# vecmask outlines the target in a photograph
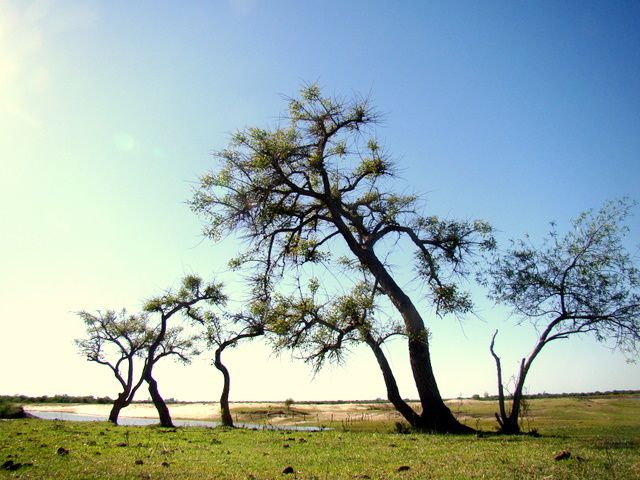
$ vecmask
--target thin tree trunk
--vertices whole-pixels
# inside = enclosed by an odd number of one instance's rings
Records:
[[[145,379],[147,381],[150,395],[158,413],[161,427],[167,427],[171,428],[174,427],[170,414],[169,410],[164,400],[160,394],[158,389],[157,382],[151,375],[149,371]]]
[[[527,371],[525,371],[525,359],[523,358],[521,362],[516,383],[516,387],[514,390],[512,401],[511,410],[502,427],[502,432],[508,434],[518,434],[522,432],[519,425],[519,416],[521,407],[524,384],[526,377]]]
[[[498,393],[499,413],[494,414],[500,427],[500,431],[503,431],[507,422],[508,424],[508,417],[506,413],[504,390],[502,376],[501,362],[500,358],[494,351],[495,340],[499,330],[496,330],[492,338],[490,345],[490,351],[495,360],[497,375]]]
[[[526,377],[534,360],[548,341],[548,335],[551,330],[557,321],[557,320],[548,326],[540,337],[535,347],[528,357],[521,360],[520,366],[512,399],[509,413],[506,412],[504,391],[503,389],[500,360],[494,350],[494,344],[495,338],[498,332],[495,332],[490,345],[490,350],[496,362],[498,377],[498,390],[500,414],[495,414],[497,420],[500,426],[500,432],[507,434],[517,434],[521,433],[519,422],[519,418],[522,402],[524,388]]]
[[[519,424],[519,418],[522,402],[524,388],[526,377],[533,361],[547,342],[541,338],[532,352],[525,361],[524,357],[521,361],[520,368],[514,391],[511,410],[507,418],[508,425],[504,425],[504,433],[522,433]]]
[[[230,410],[229,404],[230,382],[230,375],[228,370],[221,361],[221,355],[223,348],[218,348],[215,353],[214,365],[223,375],[224,380],[223,387],[220,399],[221,423],[224,426],[233,427],[233,421]]]
[[[420,424],[421,420],[419,415],[402,399],[394,376],[385,354],[379,344],[367,333],[364,338],[366,342],[372,350],[376,358],[384,379],[387,392],[387,398],[401,415],[405,418],[410,425],[415,428],[420,428]]]

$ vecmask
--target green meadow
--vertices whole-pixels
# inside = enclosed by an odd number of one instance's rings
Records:
[[[113,426],[107,423],[86,423],[21,419],[0,421],[0,478],[49,479],[295,479],[380,479],[477,478],[508,479],[529,478],[552,479],[640,478],[640,397],[636,395],[601,397],[575,397],[530,400],[525,427],[536,430],[539,435],[506,436],[492,434],[493,425],[490,419],[495,405],[489,401],[467,401],[450,404],[451,408],[470,425],[484,430],[478,435],[461,436],[398,433],[393,421],[372,421],[364,414],[330,425],[334,430],[320,432],[278,431],[213,428],[174,428]],[[568,458],[555,459],[562,452],[569,452]]]

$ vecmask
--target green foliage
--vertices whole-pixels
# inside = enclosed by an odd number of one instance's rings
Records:
[[[524,319],[547,328],[545,341],[577,334],[591,334],[599,341],[608,342],[633,356],[637,351],[640,334],[640,275],[636,261],[624,247],[624,240],[628,230],[625,222],[633,205],[627,198],[614,202],[607,202],[598,212],[590,211],[582,213],[573,223],[573,228],[561,237],[554,224],[541,246],[535,246],[529,241],[514,241],[509,250],[495,258],[483,280],[490,287],[492,298],[513,307],[516,313]]]
[[[63,394],[57,394],[50,396],[46,395],[40,396],[14,395],[4,395],[0,396],[0,403],[16,403],[20,404],[35,403],[78,404],[108,404],[113,401],[108,397],[83,396],[79,396]]]
[[[86,336],[75,341],[80,353],[84,355],[88,361],[99,363],[110,367],[116,376],[122,382],[121,368],[127,368],[126,360],[140,356],[142,352],[148,345],[153,334],[148,322],[148,317],[145,313],[138,315],[130,314],[124,309],[118,312],[111,310],[94,314],[84,311],[78,312],[86,327]]]
[[[434,301],[446,313],[460,307],[463,312],[468,310],[470,301],[464,294],[451,299],[454,289],[443,285],[440,276],[463,273],[464,257],[477,247],[492,248],[491,227],[485,222],[455,222],[417,214],[418,198],[414,195],[401,195],[391,192],[385,180],[393,177],[395,169],[390,157],[373,136],[363,137],[362,132],[369,131],[379,118],[366,99],[347,100],[323,96],[318,85],[308,85],[301,90],[299,97],[289,100],[289,124],[275,129],[249,128],[234,134],[230,146],[217,154],[221,164],[218,171],[203,175],[190,206],[207,220],[206,233],[216,240],[232,232],[248,240],[248,248],[232,264],[233,269],[251,263],[261,272],[253,277],[265,293],[272,289],[274,278],[283,275],[288,266],[331,262],[333,249],[327,247],[339,239],[357,243],[361,249],[371,251],[386,236],[408,236],[418,251],[417,269],[433,292]]]
[[[196,312],[194,305],[201,303],[217,306],[226,304],[227,298],[223,291],[223,287],[222,283],[213,281],[205,285],[201,278],[195,275],[187,275],[181,281],[180,287],[175,291],[169,290],[164,295],[152,298],[146,301],[144,305],[144,311],[152,313],[160,313],[164,315],[173,315],[174,313],[181,312],[186,315]]]
[[[555,224],[541,246],[537,247],[526,241],[513,242],[510,250],[495,257],[481,279],[489,288],[491,297],[512,307],[521,319],[535,325],[539,332],[537,341],[528,357],[524,358],[516,377],[510,408],[508,408],[503,388],[501,360],[494,348],[497,329],[491,341],[490,351],[496,363],[500,412],[496,417],[503,432],[517,433],[521,414],[527,413],[527,403],[522,395],[528,373],[534,361],[548,343],[576,335],[592,334],[598,341],[610,343],[634,359],[640,344],[640,275],[634,259],[624,248],[623,239],[628,230],[624,224],[632,205],[626,198],[616,202],[607,202],[599,212],[588,211],[582,214],[573,222],[573,228],[562,237],[557,231]]]
[[[23,418],[25,415],[23,407],[17,404],[0,401],[0,419],[10,419]]]

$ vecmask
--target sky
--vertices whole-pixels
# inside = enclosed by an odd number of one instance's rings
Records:
[[[73,343],[85,333],[78,310],[141,309],[145,300],[176,286],[183,275],[194,274],[226,281],[233,308],[242,304],[242,288],[225,266],[241,244],[232,238],[217,244],[202,237],[202,222],[186,205],[199,176],[216,167],[211,153],[225,147],[232,132],[245,126],[275,127],[287,101],[306,83],[317,82],[328,95],[368,95],[385,118],[376,134],[399,165],[398,190],[424,194],[426,212],[451,218],[484,219],[495,225],[500,242],[529,233],[534,241],[542,237],[553,219],[562,229],[580,212],[625,195],[640,201],[640,5],[636,2],[469,1],[443,2],[207,0],[197,1],[0,0],[0,365],[0,394],[54,395],[116,395],[117,383],[106,368],[84,361]],[[531,350],[536,333],[484,298],[482,290],[471,284],[477,312],[463,319],[434,317],[428,305],[420,304],[431,332],[434,369],[442,395],[449,398],[496,392],[495,366],[487,348],[494,329],[499,328],[498,346],[505,370],[514,371],[519,359]],[[330,366],[314,376],[309,366],[287,354],[276,356],[266,344],[254,340],[226,354],[233,380],[231,400],[371,399],[385,397],[385,387],[372,354],[356,348],[341,366]],[[640,388],[640,366],[589,338],[577,338],[550,345],[535,362],[528,380],[528,392],[569,392]],[[185,400],[214,400],[220,395],[221,381],[207,353],[190,365],[159,364],[158,379],[162,395]],[[386,347],[403,396],[415,398],[404,341],[396,340]],[[628,246],[637,257],[640,228],[640,210],[635,209]]]

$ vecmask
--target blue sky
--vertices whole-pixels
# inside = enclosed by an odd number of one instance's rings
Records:
[[[290,97],[306,82],[318,82],[328,94],[366,94],[386,117],[377,134],[396,159],[400,172],[397,188],[425,194],[427,211],[455,218],[483,218],[494,224],[503,239],[529,232],[535,240],[544,233],[551,219],[564,225],[581,211],[626,194],[640,201],[640,5],[636,2],[316,2],[249,0],[142,2],[0,0],[0,322],[4,339],[0,362],[10,367],[0,383],[0,393],[55,394],[114,394],[115,382],[103,369],[86,363],[74,350],[73,340],[84,332],[75,311],[126,307],[137,311],[145,299],[175,284],[183,274],[221,275],[236,245],[232,240],[216,246],[200,236],[201,224],[185,205],[196,178],[214,166],[210,153],[225,146],[232,131],[249,125],[274,126]],[[308,367],[287,357],[275,358],[266,347],[254,342],[228,355],[236,378],[232,399],[383,398],[385,389],[370,352],[356,350],[345,367],[330,368],[313,379]],[[478,315],[462,321],[430,318],[436,374],[445,397],[495,391],[495,374],[487,346],[494,328],[501,327],[506,365],[512,365],[530,349],[534,331],[511,328],[505,310],[492,308],[477,289]],[[530,378],[530,391],[577,391],[640,387],[640,368],[595,342],[585,339],[552,346],[535,364]],[[220,380],[205,357],[190,367],[163,366],[159,373],[163,394],[186,399],[217,398]],[[404,347],[399,341],[388,348],[405,396],[413,396]],[[637,253],[640,220],[636,209],[629,246]]]

